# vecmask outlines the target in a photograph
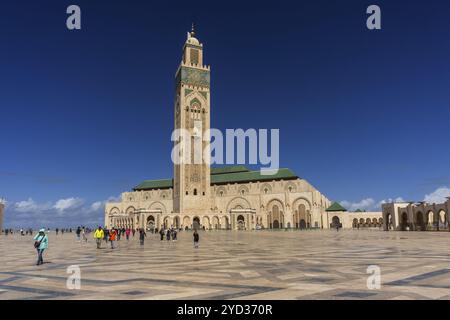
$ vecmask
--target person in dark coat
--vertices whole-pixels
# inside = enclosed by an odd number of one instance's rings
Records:
[[[144,241],[146,236],[146,233],[142,227],[139,231],[139,235],[140,245],[144,245]]]
[[[193,234],[194,244],[194,248],[198,248],[199,242],[199,235],[196,229]]]
[[[175,229],[173,229],[172,234],[172,239],[173,241],[177,241],[177,230]]]

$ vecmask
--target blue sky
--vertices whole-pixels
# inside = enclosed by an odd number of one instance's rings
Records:
[[[30,1],[18,0],[2,4],[2,16],[0,20],[0,99],[1,117],[0,196],[7,199],[6,225],[19,226],[95,224],[102,220],[102,203],[131,188],[144,179],[172,177],[170,136],[173,125],[173,78],[181,57],[181,49],[191,24],[195,22],[198,37],[205,46],[205,63],[212,67],[212,90],[211,123],[215,128],[280,128],[280,165],[291,169],[309,181],[332,200],[342,201],[350,208],[375,209],[380,201],[400,197],[405,200],[438,199],[450,194],[450,155],[448,127],[450,116],[450,55],[448,1],[375,1],[280,1],[276,3],[196,2],[186,6],[183,2],[117,1]],[[82,9],[82,31],[68,31],[65,25],[66,7],[77,3]],[[375,2],[382,9],[382,30],[370,31],[366,28],[366,7]]]

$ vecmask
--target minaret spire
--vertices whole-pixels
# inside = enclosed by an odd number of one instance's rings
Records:
[[[191,32],[191,36],[193,36],[194,38],[195,34],[195,27],[193,21],[192,23]]]

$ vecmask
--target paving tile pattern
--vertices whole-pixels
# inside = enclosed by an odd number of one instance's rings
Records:
[[[0,299],[247,299],[450,299],[450,232],[388,232],[369,230],[317,231],[206,231],[200,233],[200,245],[198,249],[193,248],[192,232],[179,232],[178,241],[160,241],[158,235],[149,234],[144,246],[139,245],[137,237],[119,241],[116,249],[112,250],[103,242],[103,249],[97,250],[93,238],[86,243],[77,242],[74,234],[49,234],[50,246],[44,255],[45,265],[35,266],[36,256],[31,237],[18,235],[0,236]],[[381,290],[371,290],[367,289],[367,268],[371,265],[378,265],[381,271]],[[68,275],[67,266],[78,265],[81,271],[81,288],[77,290],[68,290],[66,283]]]

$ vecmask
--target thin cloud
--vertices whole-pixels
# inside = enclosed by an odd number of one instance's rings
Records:
[[[432,204],[435,203],[443,203],[447,201],[447,197],[450,197],[450,188],[444,186],[437,189],[431,193],[426,195],[425,194],[424,201]]]
[[[53,228],[60,227],[75,227],[79,225],[95,226],[104,224],[104,207],[106,202],[111,201],[116,201],[121,198],[112,196],[105,200],[95,201],[91,203],[87,203],[84,199],[77,197],[71,197],[58,200],[54,202],[46,202],[40,203],[30,198],[26,200],[11,203],[6,207],[5,214],[5,226],[15,228],[24,227],[30,227],[34,228],[47,227]]]

